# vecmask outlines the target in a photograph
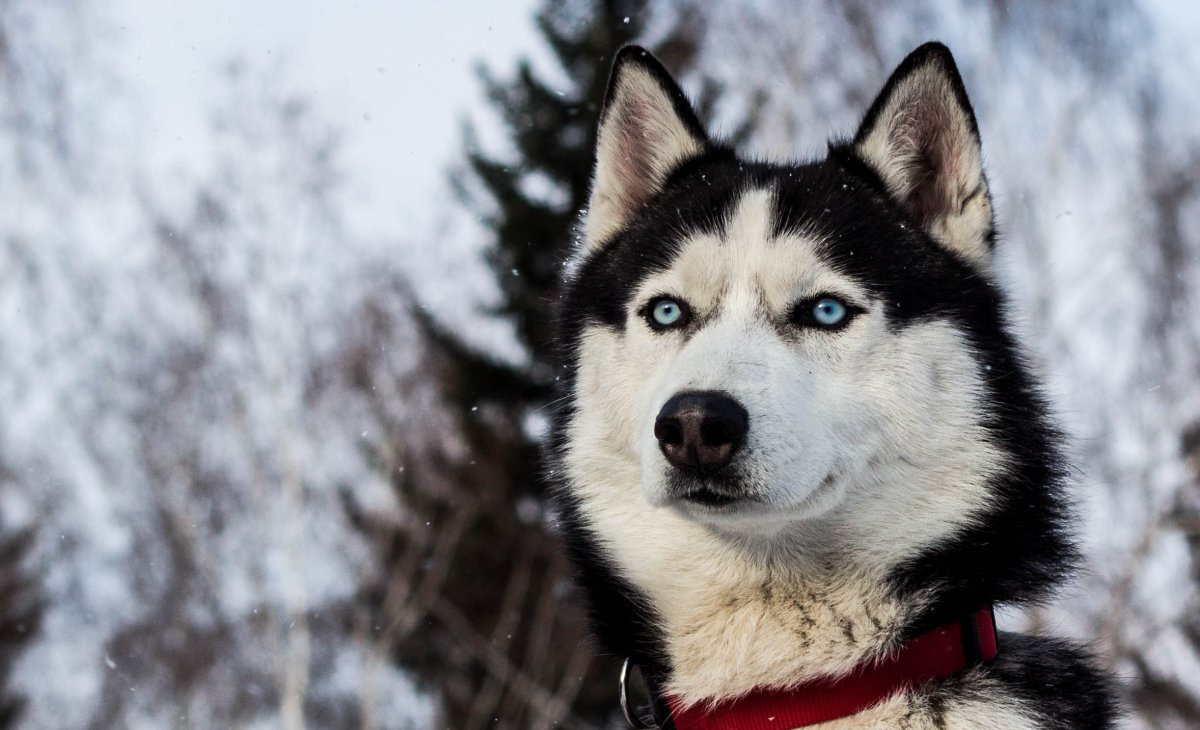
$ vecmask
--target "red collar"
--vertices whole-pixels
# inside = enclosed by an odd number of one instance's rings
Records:
[[[896,692],[953,674],[997,655],[998,647],[993,615],[990,605],[959,621],[945,624],[907,642],[882,660],[863,664],[844,677],[809,681],[790,689],[754,691],[711,708],[703,704],[682,709],[674,698],[668,697],[675,730],[784,730],[816,724],[853,715],[882,701]]]

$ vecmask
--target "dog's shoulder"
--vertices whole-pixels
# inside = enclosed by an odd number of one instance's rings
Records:
[[[1042,717],[1053,719],[1047,727],[1066,728],[1106,728],[1114,726],[1121,713],[1115,680],[1100,664],[1085,646],[1061,638],[1000,633],[1000,655],[987,668],[988,674]]]
[[[1052,728],[1059,730],[1101,730],[1115,726],[1123,711],[1117,700],[1116,683],[1084,646],[1063,639],[1001,632],[1000,652],[996,659],[971,671],[929,684],[909,698],[908,717],[919,720],[914,725],[943,728],[974,727]]]
[[[860,713],[820,725],[821,730],[860,730],[864,728],[903,728],[907,730],[966,730],[970,728],[988,728],[992,730],[1103,730],[1114,727],[1123,711],[1116,699],[1115,682],[1084,647],[1063,639],[1000,633],[1000,655],[988,663],[894,696]]]

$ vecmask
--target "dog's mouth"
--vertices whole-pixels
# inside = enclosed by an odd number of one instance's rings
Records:
[[[740,498],[736,496],[723,493],[705,487],[701,487],[682,494],[680,498],[684,501],[710,508],[718,508],[725,507],[738,501]]]
[[[739,482],[736,474],[727,469],[700,478],[674,473],[669,475],[667,492],[677,505],[706,512],[727,509],[736,503],[746,501],[750,495],[744,485]]]

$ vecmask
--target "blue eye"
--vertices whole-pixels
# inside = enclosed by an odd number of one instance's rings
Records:
[[[854,312],[849,305],[840,299],[827,296],[808,299],[808,303],[799,303],[792,314],[792,322],[803,327],[814,327],[820,329],[840,329],[846,327],[854,316]]]
[[[813,322],[822,327],[833,328],[844,324],[849,315],[849,309],[843,302],[831,297],[822,297],[812,306],[811,315]]]
[[[648,314],[648,319],[651,326],[657,329],[664,329],[679,326],[685,323],[687,311],[683,303],[668,297],[658,297],[650,303]]]

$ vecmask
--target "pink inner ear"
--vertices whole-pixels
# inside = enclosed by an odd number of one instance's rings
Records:
[[[905,204],[922,224],[959,211],[959,198],[965,195],[962,171],[967,133],[946,102],[935,90],[929,89],[907,99],[902,110],[897,113],[888,135],[888,147],[902,160],[906,185]]]
[[[631,211],[642,205],[650,196],[657,181],[652,178],[652,146],[647,137],[649,131],[645,122],[654,112],[653,106],[642,98],[627,99],[614,110],[617,116],[610,121],[616,131],[615,170],[621,199],[619,203],[622,210]]]

